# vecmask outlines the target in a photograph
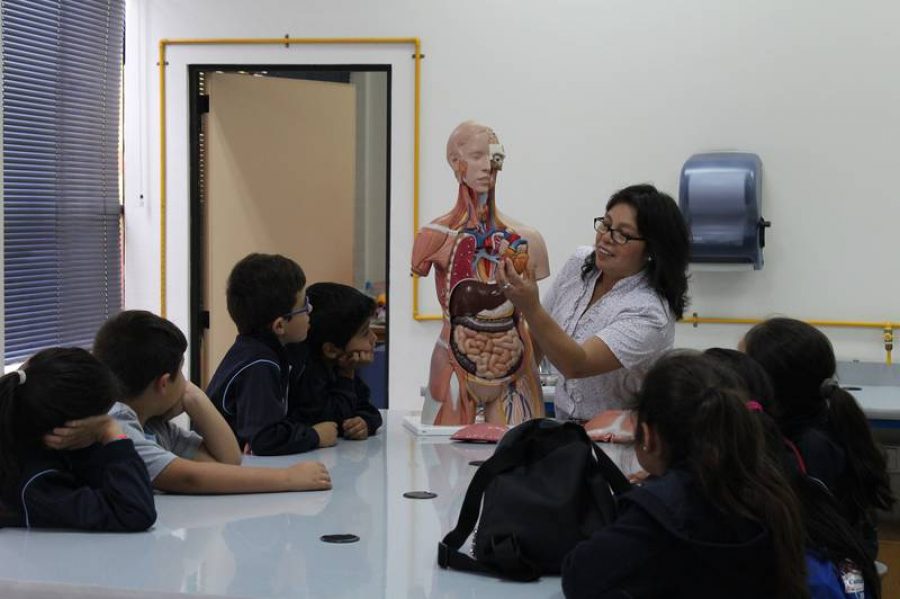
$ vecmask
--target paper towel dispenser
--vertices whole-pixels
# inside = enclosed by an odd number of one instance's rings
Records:
[[[695,154],[685,162],[681,172],[679,192],[679,204],[692,235],[691,263],[744,266],[758,271],[763,265],[762,250],[765,244],[765,228],[771,225],[761,216],[761,160],[756,154],[734,152]]]

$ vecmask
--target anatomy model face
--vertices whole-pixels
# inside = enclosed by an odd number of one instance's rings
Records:
[[[489,150],[492,142],[496,144],[496,136],[492,140],[493,133],[488,130],[481,130],[469,136],[460,145],[458,149],[459,155],[453,165],[458,181],[466,185],[478,194],[486,193],[493,188],[496,182],[496,172],[492,167],[491,156]]]
[[[413,272],[423,277],[434,266],[437,295],[444,313],[444,325],[432,356],[429,383],[423,413],[423,423],[456,425],[473,423],[480,407],[487,422],[514,424],[543,415],[543,402],[527,325],[496,285],[495,272],[502,260],[510,259],[519,272],[523,272],[530,260],[534,260],[541,277],[548,275],[546,248],[539,233],[500,215],[495,206],[495,185],[506,153],[492,129],[468,121],[455,129],[448,142],[447,158],[459,184],[456,206],[450,212],[425,225],[416,236],[412,260]]]

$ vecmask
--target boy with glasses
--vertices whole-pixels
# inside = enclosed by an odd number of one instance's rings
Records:
[[[336,444],[337,424],[331,421],[317,422],[310,426],[300,421],[290,399],[290,389],[297,384],[305,366],[298,344],[306,339],[309,328],[309,315],[313,308],[306,299],[305,291],[306,279],[301,267],[291,259],[280,255],[250,254],[235,265],[229,277],[226,291],[228,312],[240,333],[218,367],[207,388],[208,395],[231,427],[245,452],[257,455],[280,455],[298,453]]]

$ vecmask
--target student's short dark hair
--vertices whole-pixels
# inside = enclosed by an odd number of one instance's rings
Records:
[[[306,284],[306,277],[302,269],[295,261],[281,255],[253,253],[240,260],[232,270],[227,283],[227,302],[228,312],[241,334],[261,333],[267,331],[277,318],[291,312],[296,302],[298,293],[302,291]]]
[[[93,352],[98,359],[109,367],[121,383],[126,399],[140,395],[154,379],[164,374],[176,376],[188,344],[184,334],[173,323],[150,312],[141,310],[129,310],[122,312],[106,321],[98,331],[94,343]]]
[[[376,303],[372,298],[352,287],[336,283],[316,283],[307,288],[307,297],[313,308],[310,314],[310,327],[307,339],[311,352],[320,356],[321,349],[325,342],[330,342],[342,349],[375,313]]]

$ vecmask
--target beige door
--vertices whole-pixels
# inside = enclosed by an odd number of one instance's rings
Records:
[[[206,147],[206,200],[204,208],[204,308],[210,312],[210,327],[203,336],[201,357],[202,382],[205,386],[238,332],[227,314],[225,291],[228,274],[236,262],[250,252],[281,253],[300,263],[309,282],[334,281],[353,285],[355,164],[356,160],[356,93],[353,85],[225,73],[208,73],[206,82],[211,105],[205,119]]]

